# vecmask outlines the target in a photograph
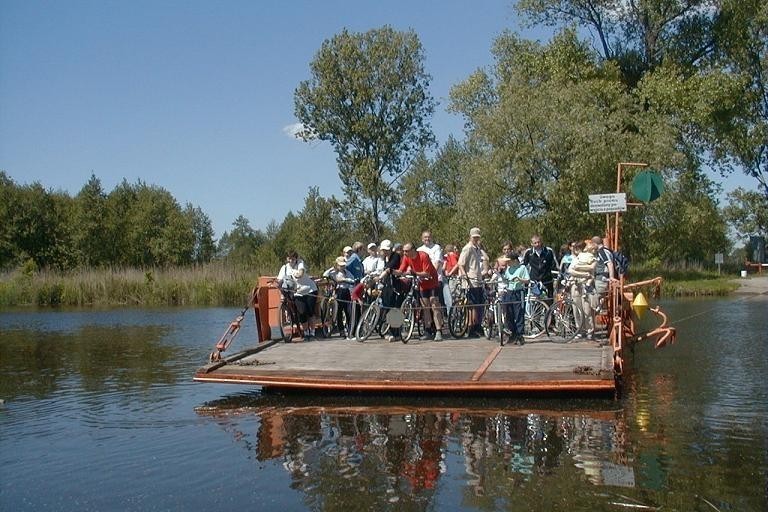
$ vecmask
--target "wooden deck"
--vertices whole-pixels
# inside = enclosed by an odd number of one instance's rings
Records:
[[[544,339],[534,340],[522,346],[509,345],[501,347],[495,342],[482,339],[449,339],[441,342],[419,341],[389,343],[383,340],[369,340],[364,343],[336,339],[288,343],[270,341],[227,358],[224,362],[214,363],[198,369],[194,377],[195,381],[262,385],[266,387],[343,391],[386,392],[471,392],[477,393],[506,391],[519,392],[614,392],[613,348],[586,341],[570,344]]]

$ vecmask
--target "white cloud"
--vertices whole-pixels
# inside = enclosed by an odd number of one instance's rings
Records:
[[[286,126],[282,128],[283,133],[289,137],[299,140],[303,140],[301,134],[305,129],[304,124],[297,122]]]

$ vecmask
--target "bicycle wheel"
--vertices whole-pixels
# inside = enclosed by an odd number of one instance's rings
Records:
[[[451,336],[455,338],[461,338],[466,334],[468,327],[468,308],[466,304],[456,304],[451,309],[448,318],[448,326]]]
[[[288,305],[282,302],[279,307],[279,313],[280,323],[279,327],[280,331],[280,336],[285,343],[290,342],[293,336],[295,323],[293,313]]]
[[[524,336],[528,338],[535,338],[545,334],[546,330],[545,327],[548,307],[546,303],[536,299],[526,302],[525,321],[525,329]]]
[[[423,310],[418,311],[414,311],[415,315],[414,316],[414,321],[416,333],[418,337],[423,336],[425,332],[425,328],[423,320]]]
[[[572,340],[581,330],[584,319],[583,311],[575,306],[571,299],[561,299],[552,304],[547,313],[546,325],[547,327],[547,333],[559,337],[565,342]]]
[[[504,330],[505,322],[505,317],[502,306],[501,302],[497,302],[493,306],[498,332],[500,346],[504,346],[505,342],[505,334]]]
[[[415,312],[412,300],[407,299],[401,306],[401,311],[403,315],[403,323],[401,327],[401,335],[403,344],[408,343],[412,336],[414,331],[415,317]]]
[[[376,327],[377,332],[380,337],[384,338],[388,334],[390,330],[390,326],[386,318],[387,317],[386,313],[390,310],[387,308],[381,308],[379,316],[379,320]]]
[[[362,342],[366,340],[376,329],[379,323],[380,307],[376,302],[370,304],[361,317],[356,330],[356,337],[357,341]]]
[[[336,327],[336,322],[338,303],[333,299],[329,299],[327,296],[323,301],[321,308],[322,336],[326,338],[330,338],[334,332]]]
[[[483,319],[481,325],[486,338],[489,340],[493,338],[495,334],[496,326],[495,313],[495,309],[492,304],[491,304],[484,307]]]

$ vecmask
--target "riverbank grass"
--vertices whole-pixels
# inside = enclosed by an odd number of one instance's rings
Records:
[[[630,281],[640,281],[658,276],[663,277],[662,290],[662,295],[668,297],[724,296],[731,294],[739,288],[739,284],[733,280],[739,276],[728,272],[720,274],[715,270],[704,268],[701,264],[693,263],[663,264],[663,266],[658,264],[641,264],[632,267],[630,271]]]
[[[179,305],[194,306],[220,306],[243,305],[250,291],[259,279],[255,271],[216,265],[200,267],[161,269],[87,269],[66,273],[43,271],[31,274],[18,271],[0,276],[0,306],[115,306],[128,305],[151,306]]]
[[[29,271],[23,269],[0,275],[0,307],[27,306],[201,306],[243,306],[249,293],[258,281],[260,270],[268,273],[270,269],[247,269],[221,264],[210,264],[205,266],[162,269],[84,269],[66,273],[51,271]],[[709,271],[696,266],[664,266],[662,271],[659,266],[637,265],[631,268],[630,281],[638,281],[661,275],[664,279],[661,293],[667,297],[700,296],[726,296],[740,287],[734,275],[718,275],[716,271]]]

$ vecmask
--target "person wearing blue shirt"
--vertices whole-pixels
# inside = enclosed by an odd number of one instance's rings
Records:
[[[523,336],[524,330],[524,300],[525,288],[530,279],[527,267],[520,263],[517,252],[513,251],[505,255],[508,259],[506,269],[503,277],[506,283],[506,292],[503,301],[505,309],[505,331],[510,336],[510,340],[517,345],[524,345],[524,340]]]
[[[364,267],[363,269],[362,261],[354,248],[350,246],[347,246],[343,248],[343,253],[346,259],[346,268],[354,277],[357,281],[361,280],[364,275]],[[362,247],[363,243],[357,242],[354,244]]]

